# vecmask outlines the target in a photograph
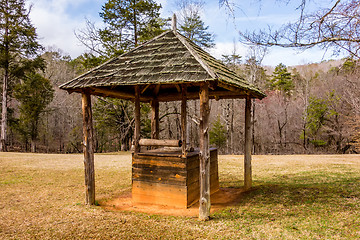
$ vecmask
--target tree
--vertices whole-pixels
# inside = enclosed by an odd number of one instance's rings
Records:
[[[238,54],[237,55],[237,50],[235,41],[234,39],[233,45],[233,49],[231,54],[227,55],[222,55],[222,59],[221,59],[224,64],[232,70],[236,72],[239,68],[240,63],[241,65],[242,56]]]
[[[251,46],[248,51],[248,55],[245,61],[245,79],[250,83],[255,85],[260,88],[260,89],[264,87],[263,84],[267,79],[266,71],[261,65],[261,63],[267,53],[267,49],[262,47]],[[252,129],[252,139],[253,153],[255,154],[257,149],[257,145],[255,141],[255,129],[256,129],[255,125],[257,122],[257,117],[256,113],[257,103],[256,101],[252,101],[252,114],[251,114],[253,126]]]
[[[101,152],[110,150],[114,151],[123,150],[129,150],[131,146],[130,142],[133,136],[134,124],[134,120],[132,112],[134,111],[134,106],[129,101],[116,99],[106,98],[98,98],[98,101],[94,105],[94,114],[95,128],[97,143],[97,151]],[[113,144],[117,138],[119,141],[116,146],[108,146],[109,143]]]
[[[315,74],[311,71],[306,71],[303,75],[303,76],[298,72],[296,68],[294,68],[292,72],[294,85],[294,89],[296,89],[296,93],[298,98],[302,100],[303,110],[304,114],[303,115],[302,132],[300,137],[303,141],[302,145],[305,150],[307,149],[307,141],[305,135],[306,137],[307,131],[307,127],[306,127],[308,119],[308,114],[307,110],[309,103],[310,93],[311,87],[311,83],[315,80],[319,73],[315,73]]]
[[[8,106],[9,96],[9,84],[13,84],[15,80],[23,74],[26,67],[33,67],[29,60],[24,60],[24,58],[29,58],[34,56],[41,47],[37,41],[37,35],[35,30],[30,21],[29,14],[30,10],[26,10],[25,5],[25,0],[0,0],[0,67],[3,71],[2,103],[0,151],[6,151]],[[36,62],[40,63],[41,61]]]
[[[52,100],[54,96],[54,91],[51,84],[49,80],[37,73],[30,73],[25,77],[21,83],[16,85],[14,89],[14,97],[18,100],[20,104],[19,108],[20,112],[20,116],[17,123],[17,129],[20,133],[26,146],[29,138],[31,142],[31,152],[36,152],[36,143],[38,136],[38,129],[40,120],[40,116],[45,110],[48,105]]]
[[[81,42],[93,52],[101,56],[112,57],[123,53],[135,47],[141,42],[145,41],[159,34],[163,31],[162,29],[166,23],[164,20],[159,18],[161,5],[159,5],[153,0],[108,0],[102,7],[102,11],[100,12],[100,16],[103,20],[105,24],[105,28],[97,29],[94,24],[87,19],[87,28],[76,35]]]
[[[225,125],[227,134],[226,139],[226,153],[231,155],[234,151],[234,117],[235,114],[233,110],[234,109],[234,105],[235,99],[226,99],[228,100],[221,101],[221,103],[223,111],[223,118],[225,121]],[[228,55],[222,55],[222,60],[223,62],[227,67],[235,72],[240,72],[241,57],[237,52],[235,41],[234,40],[234,45],[232,53]]]
[[[223,124],[221,122],[220,117],[219,115],[217,119],[214,123],[212,128],[209,133],[210,140],[210,144],[213,144],[219,148],[223,146],[226,142],[227,134],[227,132]]]
[[[95,54],[91,53],[84,53],[71,61],[74,66],[76,67],[78,72],[82,73],[96,67],[105,62],[108,58],[104,56],[96,56]]]
[[[251,32],[247,31],[239,33],[243,42],[267,46],[278,46],[288,48],[300,48],[305,49],[317,46],[326,49],[332,48],[335,54],[343,51],[353,57],[359,58],[360,42],[360,38],[358,34],[360,27],[360,17],[359,13],[360,2],[353,0],[345,0],[327,1],[328,7],[324,8],[319,8],[317,11],[309,13],[307,8],[309,1],[305,0],[301,0],[297,8],[300,12],[298,20],[292,23],[286,24],[278,29],[274,30],[270,28],[266,30],[260,30]],[[283,2],[288,4],[288,1]]]
[[[205,26],[204,22],[201,20],[200,13],[203,4],[202,2],[188,1],[184,0],[180,1],[179,5],[181,8],[181,14],[182,20],[180,25],[179,30],[183,35],[187,37],[201,47],[206,48],[210,48],[215,46],[214,41],[214,35],[208,31],[209,26]]]
[[[339,101],[340,97],[336,95],[334,91],[332,91],[326,94],[328,95],[324,98],[311,97],[310,100],[309,105],[306,111],[308,116],[306,124],[308,136],[303,137],[310,137],[309,141],[316,147],[321,146],[328,144],[329,137],[334,134],[331,134],[337,126],[333,126],[338,124],[339,114],[336,109],[336,105]],[[322,141],[320,132],[327,125],[327,139]],[[337,152],[341,152],[341,147],[340,143],[342,139],[337,144]]]
[[[283,108],[284,114],[284,120],[282,121],[278,117],[277,124],[278,122],[279,138],[279,143],[282,148],[283,143],[283,139],[284,137],[284,142],[286,147],[286,126],[288,123],[288,111],[289,99],[291,95],[294,86],[293,85],[291,73],[288,72],[287,68],[284,64],[280,63],[280,64],[276,66],[271,79],[269,81],[269,88],[272,90],[278,90],[282,97],[283,103],[281,106]]]
[[[81,98],[80,94],[73,94],[69,95],[66,91],[59,89],[58,86],[72,79],[84,71],[84,65],[77,61],[73,60],[59,49],[49,48],[41,57],[46,61],[46,68],[43,75],[45,78],[49,79],[55,91],[53,101],[47,106],[52,111],[45,111],[41,116],[43,124],[39,127],[39,138],[38,142],[43,144],[46,148],[47,152],[67,153],[78,152],[82,152],[82,125],[81,102]]]
[[[284,64],[280,63],[280,64],[276,66],[271,79],[269,81],[269,88],[273,90],[278,90],[283,93],[287,96],[290,96],[292,91],[294,87],[291,74],[292,73],[288,72],[287,68]]]

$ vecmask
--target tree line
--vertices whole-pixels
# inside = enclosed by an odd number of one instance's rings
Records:
[[[126,52],[169,28],[169,19],[160,18],[159,10],[161,6],[150,0],[125,1],[121,0],[109,0],[103,5],[100,14],[104,22],[104,28],[98,28],[88,19],[86,28],[76,33],[79,40],[90,50],[73,60],[57,49],[45,49],[38,44],[35,28],[32,26],[23,0],[1,0],[0,19],[1,42],[0,42],[2,86],[1,150],[69,153],[82,152],[82,122],[80,97],[75,94],[69,95],[58,88],[59,85],[119,54]],[[253,152],[257,154],[274,153],[343,153],[356,152],[359,142],[360,90],[358,77],[360,69],[358,60],[351,56],[340,61],[331,61],[294,67],[290,67],[280,64],[273,69],[262,65],[258,55],[245,56],[244,60],[234,51],[232,55],[223,56],[222,61],[248,81],[258,86],[265,91],[268,97],[261,101],[253,101]],[[134,127],[134,106],[132,102],[117,99],[94,97],[95,152],[124,151],[131,149]],[[211,123],[210,140],[212,145],[218,147],[223,154],[239,154],[243,152],[244,132],[244,100],[229,100],[211,101]],[[202,47],[209,48],[214,45],[214,36],[200,18],[202,2],[186,0],[178,2],[180,13],[179,31]],[[160,138],[180,139],[180,103],[176,102],[160,103]],[[198,101],[193,100],[188,103],[188,130],[189,141],[195,148],[198,144]],[[150,137],[150,106],[142,103],[141,136]]]

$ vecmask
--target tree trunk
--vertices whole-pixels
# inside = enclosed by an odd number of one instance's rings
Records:
[[[246,100],[245,113],[245,137],[244,166],[244,186],[246,190],[250,189],[252,185],[252,178],[251,157],[251,152],[252,148],[251,139],[251,97],[247,96]]]
[[[135,86],[135,127],[134,140],[134,144],[135,148],[134,149],[134,153],[139,153],[140,151],[140,147],[139,143],[140,137],[140,90],[139,86]]]
[[[255,101],[253,101],[252,104],[252,153],[254,154],[256,153],[255,140]]]
[[[36,152],[36,141],[37,140],[33,139],[31,141],[31,152],[34,153]]]
[[[8,94],[7,96],[8,84],[8,71],[9,70],[5,69],[3,84],[2,101],[2,109],[1,128],[1,132],[0,147],[0,151],[2,152],[6,152],[7,150],[6,145],[7,121],[7,100]]]
[[[223,107],[223,112],[225,120],[226,130],[226,147],[225,154],[229,154],[231,151],[231,139],[230,135],[231,131],[231,126],[230,111],[230,100],[231,102],[230,98],[228,101],[227,99]]]
[[[171,139],[173,138],[173,133],[171,129],[171,120],[168,114],[166,117],[167,123],[168,137],[166,138]],[[170,111],[169,103],[167,102],[165,102],[165,113],[171,112]]]
[[[185,85],[182,85],[182,91],[181,110],[181,131],[182,149],[182,156],[186,157],[187,139],[187,101],[186,97],[187,93],[187,89]]]
[[[231,107],[232,111],[231,111],[230,128],[230,150],[231,150],[230,154],[234,154],[234,103],[235,99],[231,99]]]
[[[200,157],[199,155],[200,161],[200,182],[199,219],[204,221],[209,220],[210,216],[210,209],[211,205],[210,198],[210,161],[209,138],[209,115],[210,111],[209,104],[209,94],[208,83],[204,83],[201,87],[200,94],[200,134]]]
[[[85,185],[86,189],[85,194],[85,204],[90,205],[95,205],[95,181],[94,158],[94,152],[93,131],[92,116],[91,99],[91,95],[84,92],[82,95],[82,100],[83,122],[83,134],[84,140],[83,144],[84,158],[85,180]]]
[[[5,20],[4,18],[5,23],[4,25],[5,27],[3,41],[4,39],[4,55],[5,55],[3,60],[4,62],[4,78],[3,82],[2,103],[2,111],[1,126],[0,151],[2,152],[6,152],[7,150],[6,144],[7,136],[7,115],[8,111],[7,106],[8,95],[7,93],[8,89],[9,73],[10,58],[9,33],[9,18],[8,14],[5,14]],[[6,1],[6,5],[8,4]]]
[[[159,103],[155,98],[152,102],[151,100],[152,113],[151,118],[151,138],[154,139],[159,139]]]

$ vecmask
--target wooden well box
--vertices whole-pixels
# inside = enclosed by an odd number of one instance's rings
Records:
[[[200,192],[199,179],[199,151],[188,152],[186,157],[181,157],[181,151],[164,151],[163,148],[142,153],[133,154],[132,163],[132,198],[133,204],[155,204],[186,208],[199,201]],[[210,176],[211,194],[219,190],[218,165],[218,160],[217,149],[214,148],[210,150],[210,169],[211,167]]]

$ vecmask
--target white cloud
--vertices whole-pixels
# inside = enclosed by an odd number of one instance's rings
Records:
[[[101,6],[108,0],[28,0],[28,4],[33,3],[33,8],[31,14],[32,23],[37,29],[40,43],[45,47],[52,46],[59,48],[74,58],[83,53],[87,49],[78,41],[73,32],[85,28],[85,16],[101,25],[102,21],[98,14],[101,10]],[[219,9],[218,1],[208,1],[206,4],[203,18],[210,31],[215,33],[216,37],[216,47],[209,52],[220,60],[224,54],[232,54],[234,47],[234,40],[236,43],[237,53],[245,58],[248,53],[248,47],[237,42],[239,35],[232,19],[226,16],[224,9]],[[269,53],[264,59],[263,64],[274,66],[281,62],[289,66],[312,62],[318,62],[322,60],[331,58],[330,53],[323,58],[323,50],[312,49],[299,54],[295,51],[290,49],[272,48]],[[252,21],[262,22],[275,21],[284,21],[290,17],[282,13],[274,14],[266,12],[265,15],[257,17],[250,17],[256,15],[249,13],[249,17],[240,17],[235,20],[237,27],[243,28],[260,27],[252,23]],[[174,1],[160,0],[155,0],[162,5],[161,16],[166,17],[170,16],[173,8],[171,5]]]
[[[37,29],[40,43],[45,47],[52,46],[62,49],[65,53],[69,54],[74,58],[78,56],[85,51],[85,47],[79,42],[74,33],[76,31],[85,27],[85,21],[86,13],[80,13],[76,15],[70,12],[72,9],[79,8],[84,4],[88,4],[89,0],[38,0],[32,3],[33,7],[30,16],[33,24]]]
[[[222,59],[222,55],[228,55],[233,54],[234,50],[234,42],[220,42],[215,44],[217,45],[213,48],[209,50],[209,53],[214,57],[218,59]],[[238,42],[235,43],[236,54],[237,54],[244,57],[245,56],[247,52],[247,48],[243,45]]]

